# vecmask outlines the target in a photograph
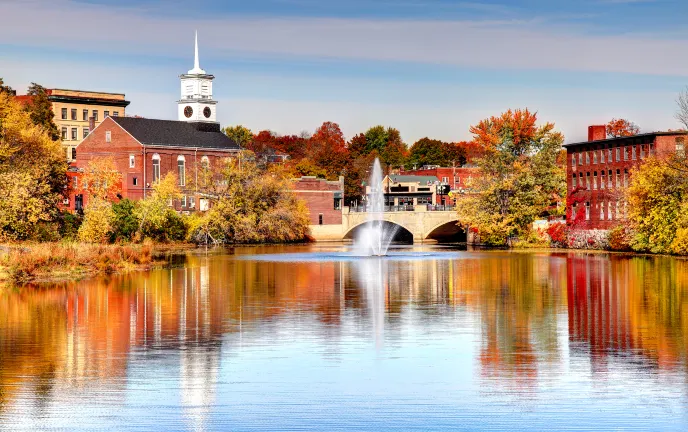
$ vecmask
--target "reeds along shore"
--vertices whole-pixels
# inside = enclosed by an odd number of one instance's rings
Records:
[[[3,246],[0,252],[0,283],[8,284],[20,284],[35,281],[71,279],[102,273],[106,274],[138,269],[146,268],[153,264],[153,242],[145,242],[141,244],[121,245],[116,244],[110,245],[93,244],[70,242],[43,243],[12,245]]]

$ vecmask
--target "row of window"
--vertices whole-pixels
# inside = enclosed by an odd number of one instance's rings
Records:
[[[71,127],[71,134],[69,134],[70,128],[66,127],[61,127],[61,136],[63,141],[72,140],[78,140],[78,127]],[[85,127],[82,130],[82,139],[87,137],[89,133],[89,128]]]
[[[587,165],[594,164],[617,161],[618,163],[623,158],[624,161],[632,160],[643,159],[648,155],[652,155],[654,148],[653,144],[644,145],[640,145],[610,147],[604,149],[600,149],[580,151],[572,154],[571,162],[572,166],[581,165]]]
[[[68,115],[68,108],[61,108],[61,120],[69,120]],[[82,121],[89,121],[89,109],[82,109]],[[77,120],[78,114],[78,110],[72,107],[71,112],[71,120]],[[92,115],[95,121],[98,121],[98,117],[99,111],[95,109],[91,111]],[[110,110],[103,110],[103,118],[106,118],[110,116]],[[120,116],[118,111],[113,111],[112,116],[116,117]]]
[[[624,200],[623,202],[616,200],[618,201],[602,201],[599,206],[599,220],[605,220],[605,213],[606,215],[606,220],[621,220],[626,218],[627,204]],[[590,202],[584,202],[585,213],[584,217],[587,222],[591,217],[591,207]],[[571,208],[571,219],[575,220],[578,214],[578,207],[576,203],[574,203]]]
[[[185,158],[183,155],[179,155],[177,159],[178,172],[178,176],[179,186],[186,186],[186,179]],[[153,182],[157,182],[160,178],[160,157],[157,153],[152,156],[153,176]],[[208,156],[203,156],[201,159],[202,168],[206,170],[210,168],[210,162]],[[135,160],[134,156],[130,154],[130,168],[134,168]]]
[[[612,189],[615,184],[616,189],[622,186],[627,187],[629,177],[628,170],[624,169],[622,174],[621,169],[616,169],[616,174],[615,183],[613,180],[613,170],[604,171],[600,171],[599,189]],[[583,172],[572,174],[571,188],[574,190],[578,187],[584,188],[588,190],[596,190],[598,189],[598,172],[594,171],[592,174],[592,183],[591,180],[591,172],[586,172],[584,177]]]

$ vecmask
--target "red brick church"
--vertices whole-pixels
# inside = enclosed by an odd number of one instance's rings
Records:
[[[175,204],[176,210],[185,211],[203,210],[205,204],[189,186],[197,176],[199,168],[213,166],[221,159],[231,156],[242,149],[238,144],[221,132],[216,113],[217,101],[212,98],[212,82],[215,77],[199,67],[197,38],[196,40],[194,68],[181,75],[181,97],[178,103],[178,121],[125,117],[107,117],[78,145],[76,163],[69,172],[72,184],[70,195],[64,204],[71,210],[81,210],[87,201],[79,184],[80,174],[92,159],[107,157],[112,157],[122,177],[121,197],[136,200],[144,198],[152,191],[151,185],[169,172],[175,172],[184,197]]]

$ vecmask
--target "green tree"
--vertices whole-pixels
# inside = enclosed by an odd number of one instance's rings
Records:
[[[226,127],[222,130],[227,136],[233,140],[243,148],[245,148],[250,145],[254,138],[253,134],[251,130],[241,125],[232,126]]]
[[[9,86],[4,85],[4,82],[2,77],[0,77],[0,93],[7,93],[11,95],[15,95],[17,93]]]
[[[563,165],[557,162],[564,136],[554,130],[554,125],[550,123],[537,127],[537,115],[526,110],[505,111],[501,116],[486,119],[471,128],[475,143],[482,148],[484,156],[476,161],[481,172],[472,189],[478,190],[476,194],[457,197],[457,210],[460,223],[478,229],[482,241],[495,245],[506,244],[510,236],[526,237],[530,232],[530,226],[536,218],[562,212],[565,189],[565,173]]]
[[[160,240],[167,240],[166,231],[166,227],[170,227],[177,224],[176,217],[178,216],[170,204],[175,200],[181,198],[181,193],[178,187],[178,181],[176,175],[169,171],[167,174],[154,184],[152,193],[145,199],[138,202],[134,212],[134,215],[139,222],[138,235],[142,239],[147,237]]]
[[[128,199],[124,199],[119,202],[112,205],[112,211],[111,228],[109,234],[109,238],[111,242],[121,241],[119,240],[129,241],[133,240],[139,227],[139,222],[136,216],[136,203]]]
[[[30,114],[31,119],[33,123],[44,128],[44,129],[53,140],[59,140],[59,133],[56,125],[54,122],[54,114],[52,110],[52,105],[48,98],[48,95],[45,88],[40,85],[32,82],[27,91],[27,95],[31,96],[31,102],[26,104],[25,108]]]
[[[365,154],[369,154],[374,151],[380,156],[381,162],[389,167],[398,167],[404,165],[407,155],[408,148],[401,138],[400,132],[396,129],[391,127],[386,128],[381,125],[369,128],[364,134],[366,142]]]

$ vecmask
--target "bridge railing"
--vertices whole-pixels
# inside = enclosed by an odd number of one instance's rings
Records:
[[[453,211],[454,209],[455,208],[451,205],[434,205],[428,204],[427,207],[427,211]]]
[[[411,211],[409,212],[415,211],[415,206],[411,205],[399,205],[397,206],[384,206],[384,212],[398,212]],[[360,206],[351,206],[349,209],[350,212],[355,213],[363,212],[367,212],[369,208],[364,205]]]

